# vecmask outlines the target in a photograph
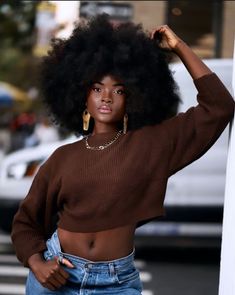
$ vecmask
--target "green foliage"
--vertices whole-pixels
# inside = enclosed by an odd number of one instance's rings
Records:
[[[26,89],[30,87],[35,86],[36,80],[35,76],[36,72],[35,64],[38,63],[32,54],[32,50],[35,40],[35,31],[34,27],[36,12],[36,6],[41,1],[17,1],[12,0],[8,1],[0,1],[0,56],[1,56],[0,63],[0,80],[5,81]]]
[[[38,1],[0,1],[0,31],[1,47],[5,48],[10,47],[16,47],[20,50],[31,50],[34,41],[33,38],[34,25],[36,12],[36,8]]]

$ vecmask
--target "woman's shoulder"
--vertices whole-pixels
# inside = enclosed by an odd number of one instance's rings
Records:
[[[157,147],[157,146],[161,147],[167,145],[168,145],[168,140],[169,140],[167,131],[166,130],[164,122],[152,125],[146,125],[138,129],[134,130],[129,133],[130,137],[130,141],[139,145],[141,144],[142,145],[143,144],[149,147]]]
[[[78,138],[74,138],[71,142],[64,143],[59,146],[56,148],[54,150],[49,156],[48,159],[48,161],[53,162],[64,161],[67,156],[71,156],[71,154],[78,151],[82,145],[82,141],[83,137],[82,136]]]
[[[132,131],[132,134],[135,136],[140,136],[144,138],[153,137],[151,136],[160,135],[164,135],[165,131],[165,124],[164,124],[166,120],[165,120],[161,122],[153,125],[146,125],[138,129]]]

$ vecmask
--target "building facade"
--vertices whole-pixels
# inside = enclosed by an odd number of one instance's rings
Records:
[[[115,21],[131,20],[137,23],[142,23],[144,28],[149,31],[162,24],[167,24],[186,42],[190,45],[201,58],[214,58],[216,57],[231,58],[233,54],[233,50],[235,33],[235,1],[224,1],[220,0],[202,1],[173,0],[169,1],[81,1],[81,8],[86,3],[92,6],[90,10],[94,14],[102,12],[111,13]],[[96,8],[94,3],[97,3]]]

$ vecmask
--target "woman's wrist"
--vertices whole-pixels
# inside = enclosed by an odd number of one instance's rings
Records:
[[[40,263],[44,262],[44,260],[41,253],[36,253],[29,257],[28,262],[28,264],[30,268],[31,269],[33,270],[37,264],[38,265]]]
[[[180,57],[181,53],[183,53],[186,48],[189,48],[187,44],[181,39],[179,39],[175,46],[172,50],[172,51]]]
[[[193,51],[182,39],[177,45],[174,50],[175,54],[179,57],[184,64],[192,78],[195,79],[199,78],[207,74],[211,74],[211,71],[202,61]]]

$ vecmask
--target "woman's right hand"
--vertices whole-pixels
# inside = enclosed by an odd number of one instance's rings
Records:
[[[181,60],[183,62],[189,73],[193,79],[197,79],[205,75],[210,74],[211,74],[211,71],[201,60],[184,41],[177,36],[167,25],[163,25],[163,26],[158,27],[152,31],[151,36],[152,39],[156,38],[159,39],[159,46],[162,48],[169,49],[176,53]]]
[[[182,42],[182,41],[167,25],[163,25],[154,29],[151,34],[151,39],[157,38],[157,35],[160,41],[159,45],[160,47],[169,49],[174,51],[177,47],[180,42]]]
[[[60,263],[57,257],[54,258],[54,259],[47,261],[44,260],[40,254],[33,254],[29,259],[28,263],[30,267],[30,268],[39,282],[40,282],[42,286],[51,290],[55,290],[59,288],[65,284],[69,276],[69,274],[62,268],[61,264],[62,264],[70,268],[74,268],[70,261],[64,258],[63,258],[61,262]]]

